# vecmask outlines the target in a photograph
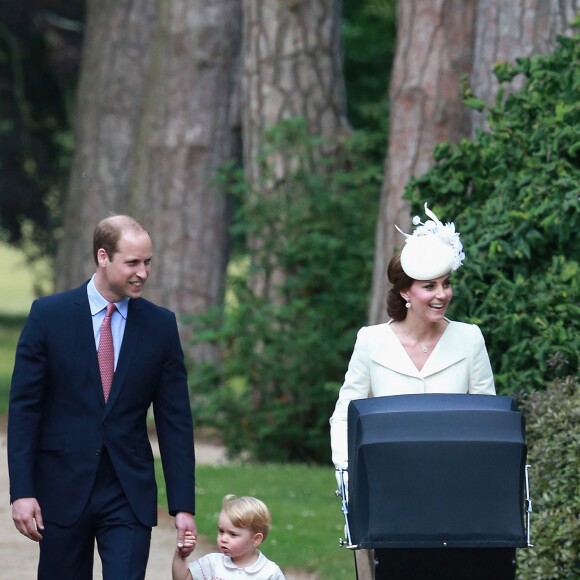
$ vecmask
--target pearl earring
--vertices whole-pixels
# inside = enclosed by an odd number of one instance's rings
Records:
[[[405,307],[408,309],[412,308],[411,307],[411,303],[407,300],[405,304]]]

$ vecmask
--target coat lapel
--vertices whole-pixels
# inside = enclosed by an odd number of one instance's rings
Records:
[[[105,410],[105,415],[109,413],[116,401],[122,388],[126,378],[135,353],[135,349],[139,341],[139,336],[141,331],[140,316],[140,304],[139,300],[130,299],[127,315],[127,319],[117,365],[114,375],[110,393]]]
[[[370,346],[371,349],[370,356],[373,361],[397,373],[413,377],[421,377],[421,373],[417,369],[393,331],[389,324],[384,324],[385,330],[377,336],[377,340],[373,341]]]
[[[75,336],[74,344],[76,345],[78,361],[88,361],[89,373],[98,399],[104,406],[104,399],[101,381],[91,315],[87,292],[85,284],[79,288],[75,300],[75,307],[73,313],[74,320],[71,326],[74,330]]]
[[[457,332],[457,326],[451,321],[448,327],[427,360],[421,371],[416,368],[399,340],[389,325],[385,324],[385,332],[380,333],[380,338],[371,345],[371,360],[397,373],[422,379],[426,377],[437,373],[459,362],[465,358],[465,350],[461,347],[461,337]]]
[[[423,368],[421,373],[424,378],[442,371],[465,359],[465,349],[462,344],[462,334],[457,332],[458,328],[457,323],[450,322],[448,327],[445,331]]]

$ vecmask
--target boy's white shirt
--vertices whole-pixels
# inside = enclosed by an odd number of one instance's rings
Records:
[[[192,575],[193,580],[227,580],[231,578],[239,579],[248,578],[254,580],[286,580],[279,566],[267,558],[258,550],[258,558],[252,565],[242,568],[237,567],[229,556],[219,553],[212,553],[190,563],[188,567]]]

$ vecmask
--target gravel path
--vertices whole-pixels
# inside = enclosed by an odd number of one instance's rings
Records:
[[[17,532],[12,521],[9,500],[9,485],[8,480],[5,420],[0,426],[0,492],[2,496],[0,503],[0,580],[35,580],[38,560],[38,550],[35,544]],[[173,519],[165,512],[159,512],[159,525],[153,528],[151,550],[147,571],[146,580],[171,580],[171,561],[176,539],[176,532]],[[224,449],[218,445],[196,441],[196,457],[198,464],[214,465],[226,463],[227,459]],[[196,547],[195,556],[199,557],[217,548],[200,537]],[[309,574],[287,572],[285,580],[316,580],[316,576]],[[95,554],[94,579],[102,578],[99,557]]]

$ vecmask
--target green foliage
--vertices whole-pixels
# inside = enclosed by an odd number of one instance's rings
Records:
[[[55,229],[60,223],[60,215],[73,146],[70,124],[71,103],[76,83],[83,27],[84,4],[81,0],[63,1],[40,0],[36,2],[0,2],[0,139],[0,225],[7,240],[23,249],[31,262],[54,256],[56,249]]]
[[[281,566],[284,572],[301,570],[313,574],[321,580],[353,579],[354,568],[352,551],[338,547],[338,539],[343,536],[344,519],[340,510],[340,500],[334,495],[335,483],[333,470],[325,467],[309,467],[302,465],[233,465],[219,467],[201,466],[196,467],[196,522],[200,535],[205,536],[211,544],[215,543],[218,517],[224,495],[231,493],[238,495],[252,495],[260,498],[267,504],[272,514],[273,524],[271,531],[262,549],[267,556]],[[167,505],[158,461],[158,479],[160,486],[160,504]]]
[[[388,119],[388,87],[394,53],[396,33],[396,0],[343,0],[342,38],[344,47],[344,72],[348,97],[348,119],[355,127],[375,131],[381,129],[377,134],[382,136],[380,154],[384,158],[385,138],[387,131],[384,125]]]
[[[271,193],[248,192],[237,219],[236,233],[261,242],[250,244],[248,269],[230,276],[230,303],[223,326],[216,331],[197,331],[197,340],[218,339],[221,343],[223,358],[221,376],[210,407],[212,423],[220,429],[231,452],[248,451],[259,460],[329,461],[328,422],[354,341],[356,331],[366,317],[372,268],[373,236],[382,173],[380,165],[371,163],[366,155],[364,136],[355,135],[334,155],[319,157],[320,141],[307,135],[305,124],[299,119],[280,124],[269,136],[270,146],[263,159],[266,183],[273,178],[268,160],[280,153],[296,162]],[[255,290],[257,278],[272,289],[264,294]],[[196,369],[191,380],[198,382],[198,370],[207,381],[206,369]]]
[[[530,483],[533,506],[531,531],[534,549],[518,551],[518,579],[523,580],[540,580],[549,579],[576,580],[580,574],[580,386],[577,378],[568,377],[554,382],[547,390],[533,393],[524,400],[523,410],[527,420],[527,442],[529,447]]]
[[[461,233],[467,257],[454,282],[453,317],[478,323],[485,334],[499,392],[504,393],[543,388],[555,377],[576,374],[578,366],[580,307],[580,207],[578,203],[580,192],[580,72],[577,64],[580,57],[580,36],[559,39],[559,46],[553,54],[520,59],[516,66],[502,65],[495,70],[502,83],[521,73],[528,78],[522,91],[506,95],[500,91],[496,104],[489,108],[489,132],[479,132],[475,141],[463,141],[459,145],[441,144],[434,152],[435,164],[429,172],[409,183],[407,193],[417,211],[425,200],[442,219],[454,220]],[[467,94],[468,101],[473,101],[473,95]]]
[[[0,417],[7,413],[8,407],[11,377],[14,364],[14,359],[17,341],[24,324],[24,316],[20,315],[10,315],[2,314],[0,317]]]

